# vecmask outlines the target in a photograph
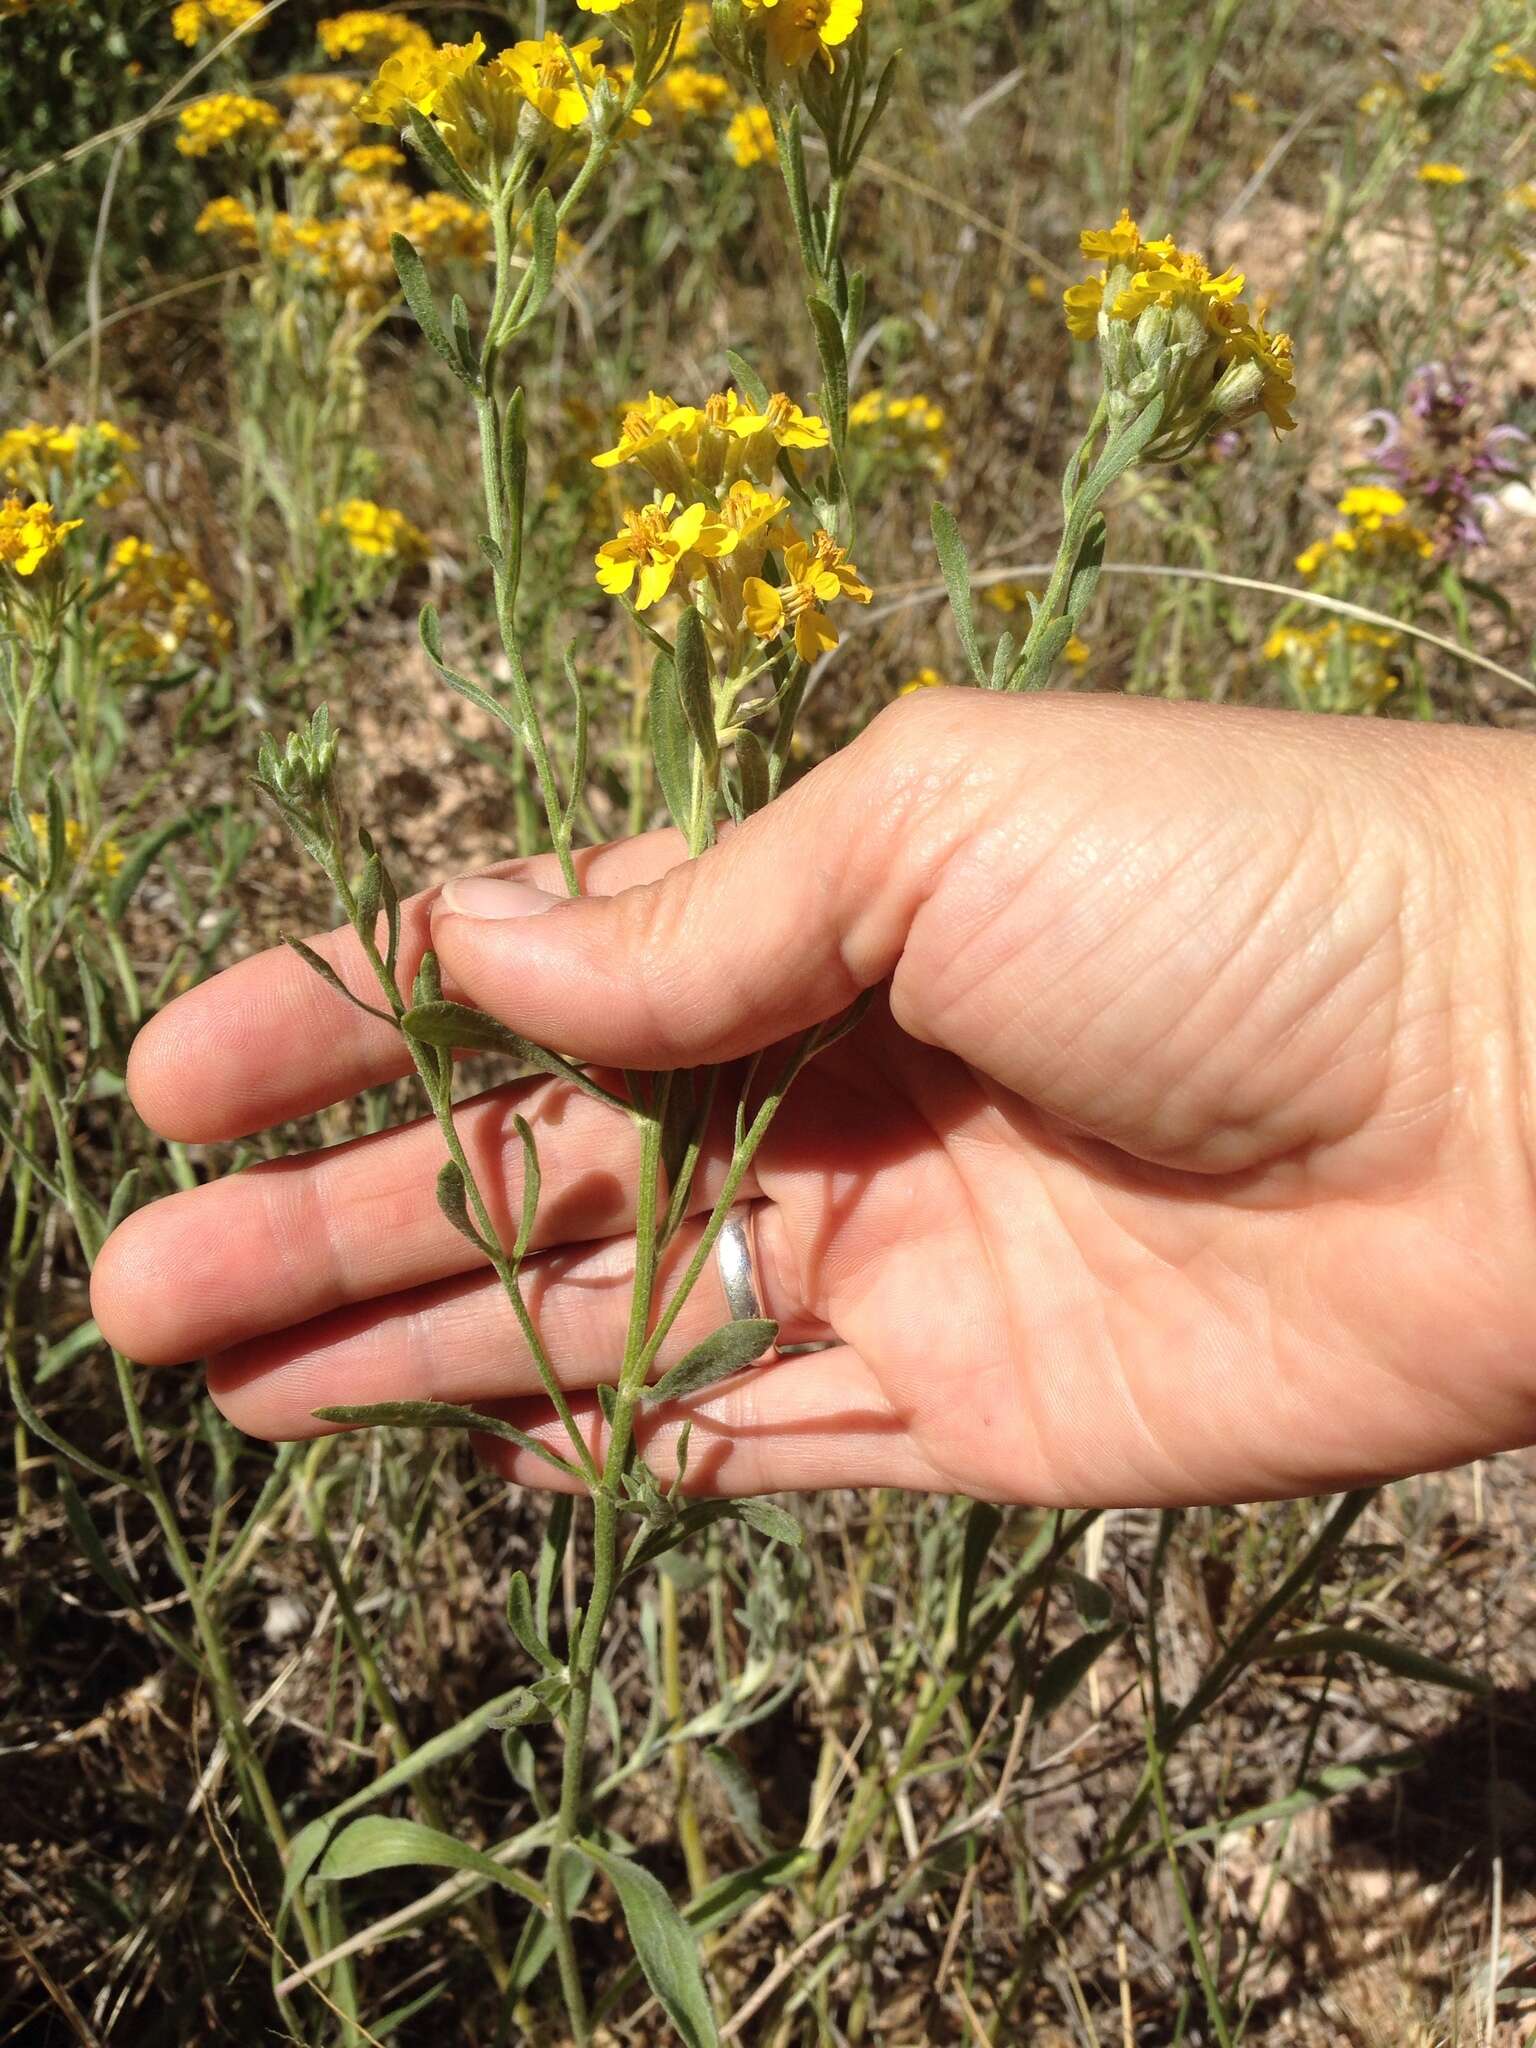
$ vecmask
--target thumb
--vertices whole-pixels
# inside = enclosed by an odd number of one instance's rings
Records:
[[[656,1070],[719,1062],[751,1052],[832,1016],[893,972],[934,870],[963,828],[954,789],[935,774],[933,750],[912,744],[914,726],[937,721],[914,697],[889,708],[852,744],[697,859],[683,861],[655,880],[606,897],[555,898],[525,882],[476,878],[448,884],[433,909],[432,936],[445,976],[474,1004],[528,1037],[587,1061]]]

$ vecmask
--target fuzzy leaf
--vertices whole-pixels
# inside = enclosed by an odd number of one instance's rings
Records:
[[[988,680],[976,635],[968,560],[962,537],[953,515],[945,505],[935,503],[931,516],[932,531],[958,635],[974,678],[979,685],[986,688]]]
[[[391,253],[405,300],[425,339],[458,379],[475,390],[479,378],[468,375],[441,320],[422,259],[412,243],[402,234],[396,233],[391,236]],[[428,123],[421,123],[433,134]]]
[[[439,615],[435,606],[429,603],[422,607],[418,622],[421,644],[438,675],[448,686],[503,725],[521,745],[523,738],[520,723],[510,708],[500,703],[485,690],[448,665],[444,659]]]
[[[505,1440],[549,1463],[568,1478],[580,1478],[574,1466],[543,1443],[506,1421],[454,1404],[431,1401],[334,1405],[312,1411],[317,1419],[349,1427],[456,1428]]]
[[[718,2037],[701,1970],[696,1939],[662,1885],[652,1874],[630,1859],[583,1839],[578,1848],[615,1887],[643,1974],[687,2048],[715,2048]]]
[[[777,1322],[767,1318],[754,1318],[728,1322],[688,1352],[683,1359],[646,1390],[645,1397],[651,1403],[680,1399],[692,1395],[753,1363],[770,1348],[778,1332]]]
[[[685,836],[691,831],[692,785],[694,745],[679,694],[674,660],[670,654],[661,654],[653,664],[649,696],[649,714],[652,752],[662,792],[675,825]]]
[[[283,933],[283,942],[292,950],[325,982],[354,1006],[385,1023],[393,1023],[394,1019],[389,1013],[365,1002],[348,988],[331,965],[303,941]]]
[[[543,1909],[546,1895],[533,1880],[442,1831],[402,1817],[367,1815],[347,1825],[328,1847],[313,1874],[321,1882],[342,1881],[397,1867],[421,1865],[470,1871]]]
[[[676,635],[676,676],[679,700],[692,737],[704,759],[707,771],[712,772],[718,756],[718,744],[714,715],[711,665],[701,618],[696,608],[690,606],[681,614]]]

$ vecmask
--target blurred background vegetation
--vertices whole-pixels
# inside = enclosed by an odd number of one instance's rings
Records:
[[[530,808],[489,722],[441,687],[415,641],[415,609],[435,597],[459,645],[495,673],[487,593],[462,529],[472,430],[455,388],[360,251],[346,279],[245,241],[205,210],[244,189],[235,158],[188,156],[180,113],[209,91],[250,94],[292,127],[317,113],[294,80],[368,74],[316,39],[328,11],[301,0],[179,40],[169,6],[0,0],[0,460],[71,470],[105,594],[66,704],[69,839],[47,878],[50,1118],[27,1052],[7,1047],[0,1090],[3,1337],[13,1402],[0,1573],[0,2043],[561,2038],[519,1901],[466,1886],[419,1910],[432,1878],[408,1868],[332,1889],[310,1956],[351,1941],[353,2010],[271,1993],[305,1959],[273,1879],[283,1840],[520,1678],[504,1585],[536,1556],[545,1509],[487,1480],[449,1439],[376,1433],[277,1456],[225,1426],[191,1374],[155,1374],[130,1404],[89,1320],[78,1221],[306,1142],[335,1142],[401,1113],[391,1091],[241,1147],[158,1146],[125,1105],[122,1066],[135,1025],[181,986],[334,910],[248,793],[257,734],[324,700],[347,735],[359,809],[389,829],[396,872],[413,886],[533,844]],[[730,2038],[751,2042],[1514,2044],[1532,2029],[1531,1463],[1519,1457],[1328,1506],[1067,1518],[862,1494],[805,1503],[802,1552],[732,1530],[641,1600],[604,1675],[626,1727],[662,1700],[637,1772],[608,1789],[606,1815],[680,1898],[746,1866],[759,1873],[707,1935]],[[1000,624],[1053,552],[1057,481],[1096,374],[1060,318],[1080,230],[1120,211],[1243,269],[1297,343],[1298,426],[1129,478],[1111,518],[1113,563],[1071,663],[1072,687],[1303,706],[1325,713],[1530,724],[1536,515],[1524,434],[1535,429],[1536,35],[1521,0],[1381,10],[1358,0],[869,0],[876,47],[906,54],[849,221],[871,308],[857,369],[861,565],[876,595],[812,685],[805,761],[845,741],[901,688],[961,678],[927,525],[935,496],[953,506]],[[570,639],[600,702],[582,818],[591,838],[655,821],[643,736],[646,651],[589,573],[617,505],[590,457],[637,392],[701,398],[741,347],[775,387],[805,396],[817,379],[775,167],[732,139],[730,89],[696,82],[669,99],[561,253],[556,306],[525,369],[536,500],[524,586],[553,701]],[[491,1731],[436,1772],[432,1795],[462,1837],[491,1847],[538,1819],[530,1736]],[[408,164],[387,201],[348,191],[317,144],[265,198],[301,221],[345,224],[428,191]],[[598,1993],[615,2041],[671,2039],[616,1941]],[[440,39],[542,33],[542,6],[410,9]],[[1140,1797],[1150,1697],[1173,1703],[1160,1821]],[[104,422],[133,438],[47,452],[25,430]],[[45,791],[25,787],[6,851],[48,834]],[[706,38],[691,69],[724,80]]]

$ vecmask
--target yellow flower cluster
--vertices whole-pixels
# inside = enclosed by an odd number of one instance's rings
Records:
[[[92,612],[106,658],[115,665],[163,673],[180,660],[212,657],[229,646],[232,636],[231,622],[218,610],[212,591],[184,555],[131,535],[119,542],[110,559],[111,580]]]
[[[1296,567],[1303,576],[1315,577],[1329,564],[1346,557],[1373,562],[1430,558],[1434,552],[1433,537],[1408,517],[1408,506],[1401,494],[1390,486],[1368,485],[1350,488],[1339,501],[1337,508],[1346,524],[1313,543],[1296,557]]]
[[[1536,65],[1507,42],[1502,42],[1495,47],[1490,68],[1497,75],[1514,81],[1536,91]]]
[[[816,58],[830,70],[834,62],[832,52],[851,38],[861,19],[863,0],[741,0],[747,23],[761,21],[771,54],[787,69],[795,69]]]
[[[323,523],[340,529],[350,549],[360,557],[402,565],[422,559],[428,552],[427,537],[401,512],[362,498],[350,498],[321,514]]]
[[[1467,182],[1468,174],[1463,167],[1452,162],[1425,162],[1419,166],[1416,174],[1419,182],[1429,186],[1452,187],[1459,186]]]
[[[947,474],[951,457],[943,438],[948,417],[943,407],[924,395],[892,397],[881,388],[871,389],[852,404],[848,418],[849,433],[861,437],[865,445],[895,458],[914,458],[938,477]]]
[[[337,189],[346,206],[337,218],[300,220],[283,211],[259,219],[245,201],[230,196],[208,202],[195,225],[200,234],[225,236],[244,249],[264,248],[270,259],[308,282],[346,293],[362,304],[381,303],[396,288],[390,238],[396,233],[406,234],[426,262],[484,262],[490,253],[490,216],[455,195],[446,193],[414,194],[407,186],[386,177],[349,176]]]
[[[1242,298],[1246,279],[1234,269],[1213,273],[1199,253],[1182,249],[1169,238],[1146,240],[1126,210],[1111,228],[1081,233],[1082,255],[1102,265],[1099,273],[1065,291],[1066,323],[1074,338],[1100,340],[1110,389],[1143,403],[1161,388],[1168,398],[1161,438],[1178,443],[1263,412],[1277,434],[1296,425],[1288,410],[1295,397],[1290,336],[1267,329],[1262,311],[1251,311]]]
[[[281,82],[291,104],[283,129],[281,152],[287,161],[299,165],[335,163],[362,141],[363,130],[355,110],[364,90],[355,79],[321,74],[295,74]]]
[[[403,50],[431,51],[432,41],[427,31],[403,15],[376,10],[353,10],[318,22],[316,33],[325,55],[333,62],[355,59],[377,64],[390,54]]]
[[[777,142],[769,115],[762,106],[754,104],[737,111],[728,125],[726,136],[727,150],[740,168],[749,168],[764,161],[777,161]]]
[[[262,0],[181,0],[171,13],[172,35],[184,45],[191,47],[204,37],[222,33],[244,25],[261,12]]]
[[[91,853],[89,836],[77,819],[66,819],[64,826],[65,852],[77,869],[89,854],[87,878],[93,885],[108,881],[122,870],[127,856],[121,846],[109,839],[102,842]],[[28,822],[38,855],[46,857],[49,835],[48,819],[44,813],[33,812],[28,815]],[[7,875],[0,879],[0,896],[12,901],[19,900],[22,892],[16,876]]]
[[[469,44],[402,48],[386,59],[357,109],[363,120],[399,129],[407,125],[412,112],[431,122],[461,170],[472,179],[483,174],[515,145],[524,108],[532,106],[557,133],[573,129],[587,121],[592,97],[608,72],[592,55],[601,46],[597,37],[568,47],[551,31],[539,41],[521,41],[486,62],[484,39],[477,34]]]
[[[1331,620],[1314,628],[1278,626],[1264,643],[1264,658],[1283,666],[1300,699],[1311,708],[1337,713],[1373,712],[1401,686],[1400,635],[1362,623]]]
[[[229,92],[214,94],[182,110],[178,118],[181,131],[175,145],[181,154],[194,158],[207,156],[220,149],[238,147],[248,143],[269,142],[282,127],[280,116],[269,104],[241,93]]]
[[[633,593],[637,610],[648,609],[675,586],[695,587],[707,620],[725,640],[732,667],[739,665],[743,629],[765,646],[788,634],[800,659],[808,663],[838,642],[824,607],[840,597],[867,603],[872,593],[831,535],[819,529],[807,543],[787,523],[789,500],[773,489],[780,450],[816,451],[829,445],[827,425],[780,392],[759,410],[727,390],[694,407],[653,392],[625,411],[617,444],[592,458],[598,468],[611,469],[633,462],[645,470],[659,492],[650,504],[625,511],[620,532],[596,552],[597,581],[610,594]],[[770,581],[764,573],[774,552],[782,557],[782,572]]]
[[[0,433],[0,478],[40,499],[57,498],[80,502],[91,500],[102,506],[118,503],[134,482],[130,459],[139,449],[138,439],[108,420],[87,425],[50,426],[32,422]]]
[[[50,563],[68,535],[83,523],[80,519],[57,521],[52,504],[43,500],[27,503],[13,495],[0,504],[0,566],[27,578]]]

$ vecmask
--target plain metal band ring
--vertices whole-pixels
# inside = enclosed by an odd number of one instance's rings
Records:
[[[715,1247],[716,1262],[731,1321],[757,1320],[763,1315],[755,1267],[755,1204],[738,1202],[729,1212],[720,1230]]]

